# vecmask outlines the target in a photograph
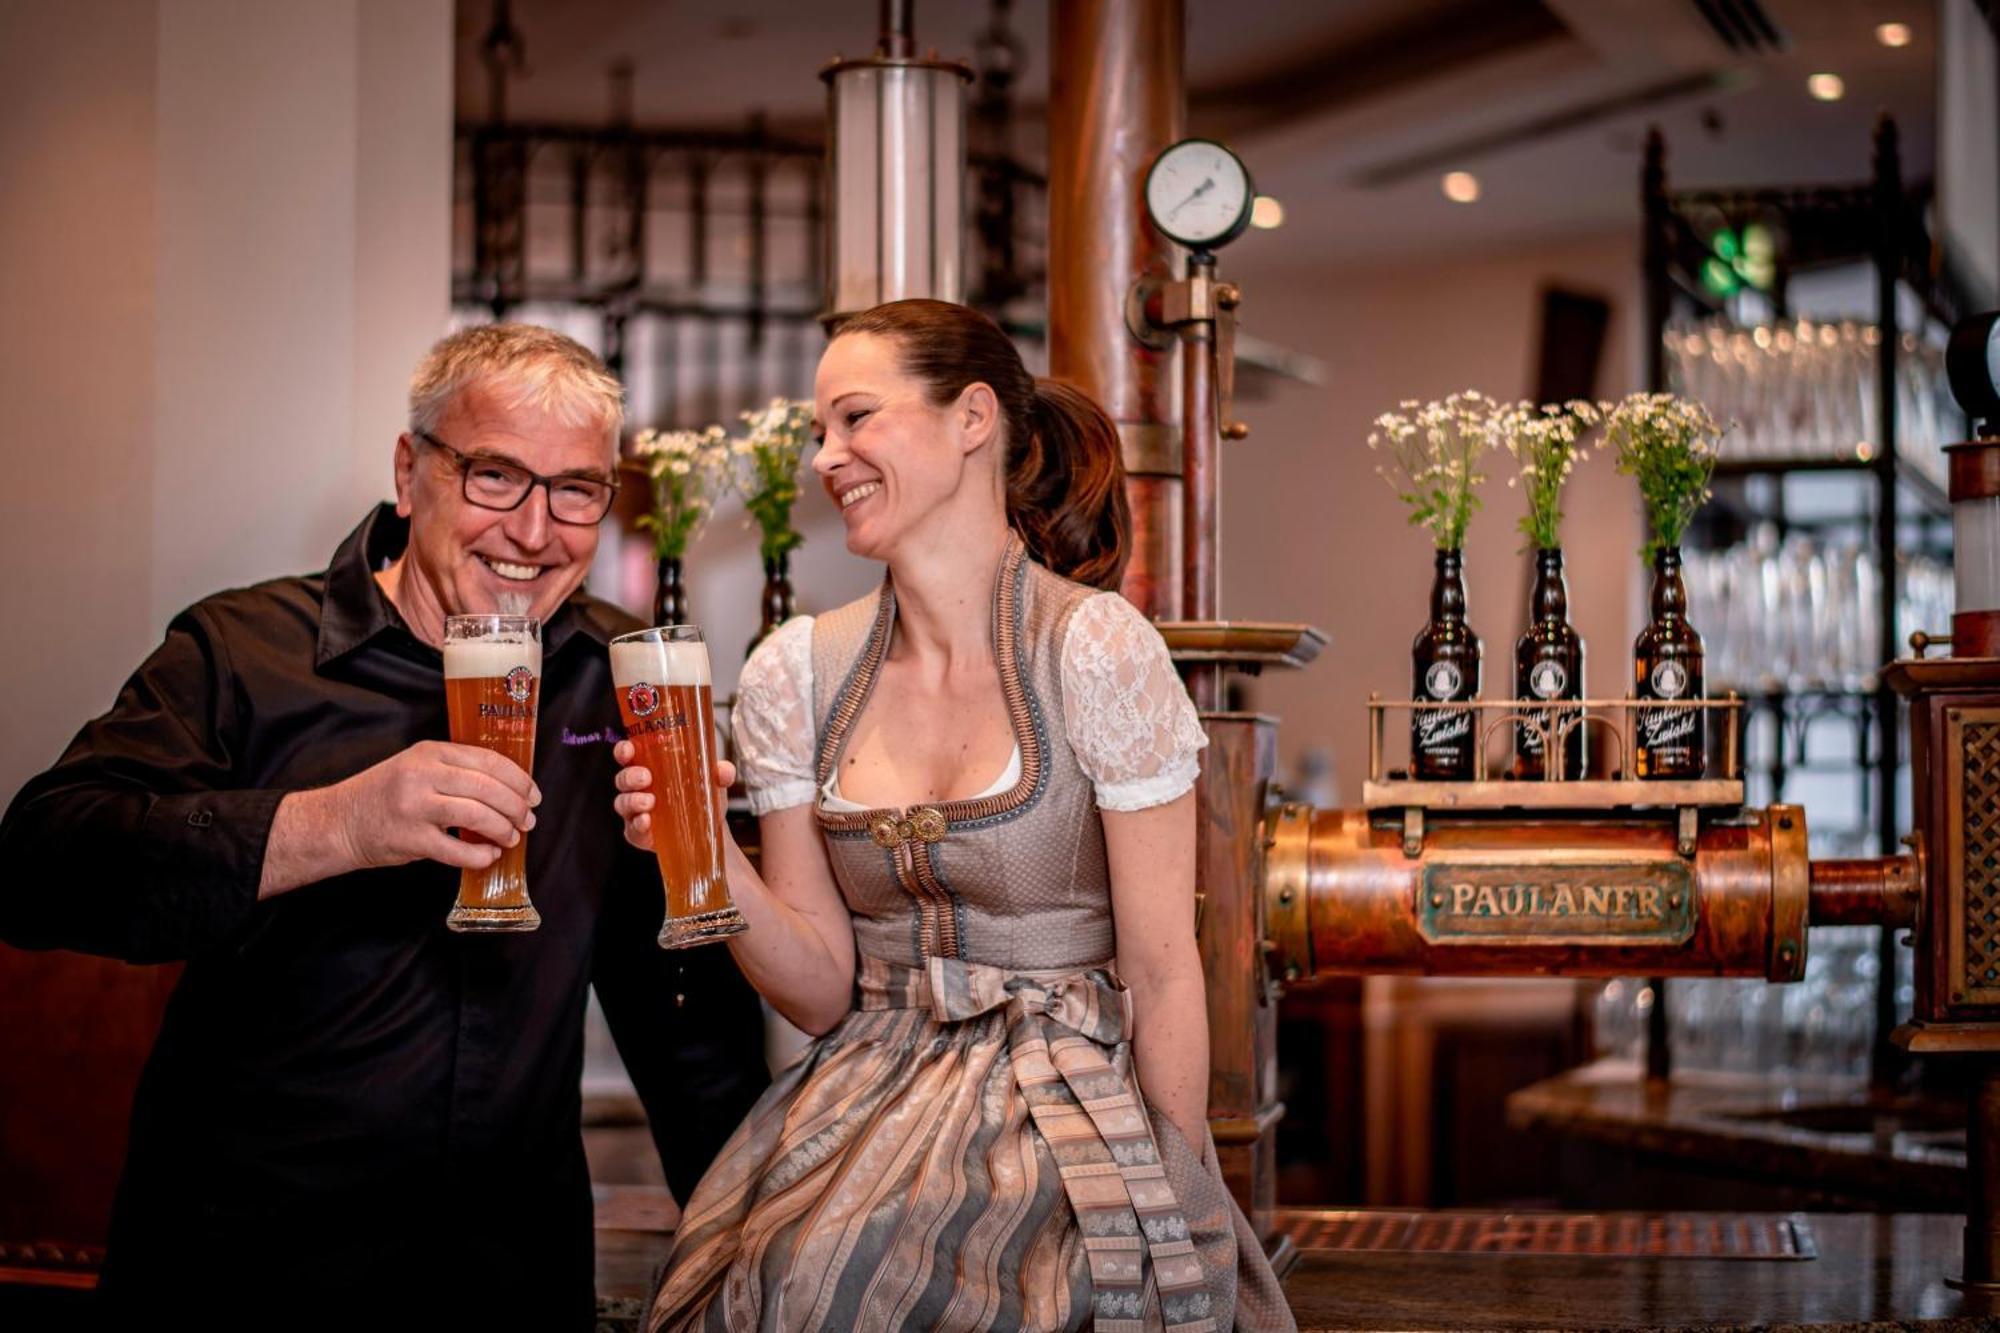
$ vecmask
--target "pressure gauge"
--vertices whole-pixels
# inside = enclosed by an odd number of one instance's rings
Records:
[[[1986,434],[2000,434],[2000,312],[1989,312],[1961,321],[1954,329],[1947,348],[1946,361],[1948,378],[1954,396],[1971,423],[1983,422]]]
[[[1222,144],[1192,137],[1167,147],[1156,159],[1146,180],[1145,197],[1148,212],[1155,226],[1170,239],[1196,250],[1212,249],[1233,240],[1245,229],[1250,219],[1255,196],[1249,174],[1240,159]]]

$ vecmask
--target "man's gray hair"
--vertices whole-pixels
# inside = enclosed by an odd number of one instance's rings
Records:
[[[433,434],[455,397],[476,384],[484,386],[510,408],[533,408],[573,428],[601,424],[615,452],[624,423],[624,390],[598,356],[578,342],[551,329],[529,324],[506,323],[463,328],[436,343],[416,368],[410,387],[409,430]]]

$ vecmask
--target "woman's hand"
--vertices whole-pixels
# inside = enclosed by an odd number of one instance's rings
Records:
[[[636,763],[637,751],[631,740],[621,740],[614,747],[614,758],[621,766],[615,777],[615,786],[620,794],[614,800],[614,809],[623,821],[625,839],[634,847],[649,852],[654,850],[651,815],[657,798],[651,791],[652,775],[650,769]],[[735,767],[727,761],[717,760],[712,770],[718,816],[722,814],[724,793],[735,782]]]
[[[852,922],[827,860],[824,841],[810,804],[768,813],[759,820],[761,868],[752,866],[724,827],[724,854],[730,894],[750,929],[729,938],[727,946],[746,977],[788,1020],[813,1035],[825,1033],[852,1008],[855,965]],[[638,752],[630,741],[620,741],[612,751],[618,765],[614,808],[623,822],[626,841],[644,851],[654,850],[653,812],[657,800],[651,771],[636,762]],[[736,772],[732,763],[717,762],[713,771],[718,815]]]

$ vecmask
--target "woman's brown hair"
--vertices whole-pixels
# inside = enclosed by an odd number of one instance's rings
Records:
[[[879,305],[842,321],[834,337],[863,333],[896,338],[905,371],[927,385],[934,405],[951,404],[969,384],[985,382],[996,395],[1004,428],[1007,516],[1034,558],[1052,571],[1084,584],[1108,590],[1117,588],[1129,553],[1130,525],[1121,452],[1115,427],[1103,410],[1083,392],[1063,382],[1030,376],[1011,340],[992,319],[965,306],[928,299],[909,299]]]

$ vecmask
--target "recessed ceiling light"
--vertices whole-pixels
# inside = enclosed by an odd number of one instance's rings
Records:
[[[1454,171],[1444,175],[1441,182],[1442,191],[1447,198],[1458,203],[1472,203],[1480,197],[1480,184],[1476,176],[1468,172]]]
[[[1886,47],[1899,48],[1909,45],[1912,40],[1912,30],[1909,25],[1899,22],[1886,22],[1876,26],[1875,33],[1878,41]]]
[[[1810,75],[1807,81],[1807,87],[1811,96],[1818,100],[1830,102],[1840,100],[1846,91],[1844,81],[1838,74],[1823,72]]]
[[[1250,222],[1252,226],[1262,229],[1275,229],[1284,223],[1285,212],[1280,202],[1271,196],[1259,195],[1255,198]]]

